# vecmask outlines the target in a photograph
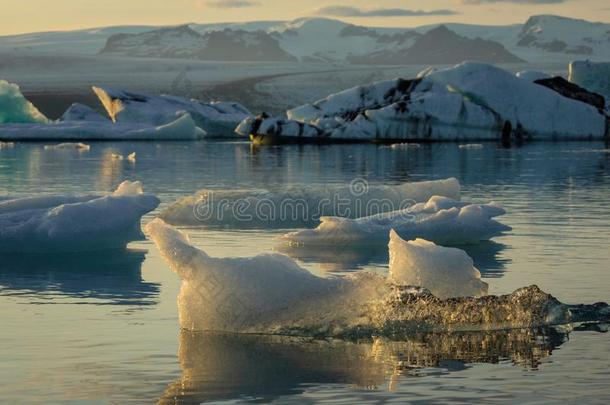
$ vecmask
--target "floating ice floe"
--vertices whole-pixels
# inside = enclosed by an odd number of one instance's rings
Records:
[[[205,103],[198,100],[166,95],[157,96],[99,87],[92,88],[104,106],[112,121],[119,123],[131,123],[144,124],[156,126],[169,124],[181,115],[190,114],[196,125],[204,131],[211,137],[234,137],[234,131],[239,123],[251,115],[245,107],[235,102],[217,102]]]
[[[136,161],[136,152],[133,152],[126,157],[120,154],[114,153],[113,153],[110,155],[113,160],[121,161],[126,160],[132,163],[135,163]]]
[[[155,243],[169,266],[183,280],[178,299],[180,328],[195,331],[215,330],[222,331],[358,338],[377,336],[396,336],[410,331],[493,330],[587,321],[607,321],[610,317],[608,304],[571,306],[563,304],[534,286],[520,289],[508,296],[462,297],[445,300],[434,296],[427,289],[399,284],[404,273],[414,274],[412,264],[402,269],[397,261],[390,277],[367,273],[331,278],[318,277],[301,268],[291,258],[276,254],[268,254],[247,258],[215,258],[191,245],[187,236],[156,218],[146,226],[146,232]],[[453,268],[455,257],[442,248],[431,245],[422,250],[404,250],[396,255],[425,255],[425,260],[417,260],[417,273],[446,274],[444,267]],[[467,262],[460,257],[460,281],[472,278],[476,273],[466,271]],[[457,285],[454,290],[442,290],[449,296],[461,295],[463,286]],[[448,287],[457,277],[433,281]]]
[[[355,219],[335,217],[320,217],[320,225],[314,229],[292,232],[282,236],[280,240],[291,245],[307,247],[321,247],[342,245],[351,246],[355,245],[370,246],[386,244],[390,230],[394,230],[405,239],[423,238],[444,245],[461,245],[472,244],[498,236],[511,228],[492,219],[505,214],[505,210],[497,203],[481,204],[471,204],[444,197],[434,196],[428,202],[416,204],[411,207],[396,211]]]
[[[47,123],[49,120],[30,102],[22,95],[19,86],[8,82],[4,80],[0,80],[0,125],[11,123]]]
[[[144,194],[141,183],[125,181],[112,194],[104,196],[87,195],[83,196],[51,196],[20,198],[0,201],[0,252],[18,252],[47,253],[93,251],[124,248],[128,242],[142,239],[143,235],[140,228],[140,220],[143,215],[155,209],[161,201],[153,195]]]
[[[4,149],[13,148],[15,146],[14,142],[8,142],[0,141],[0,149]]]
[[[391,211],[409,206],[416,202],[426,201],[435,195],[444,196],[455,199],[460,199],[460,185],[456,178],[442,180],[407,183],[395,186],[371,185],[363,181],[354,181],[351,185],[337,186],[295,186],[272,190],[247,190],[207,189],[199,191],[194,195],[182,198],[163,210],[160,216],[165,221],[174,225],[227,225],[244,228],[274,225],[278,227],[289,227],[295,225],[315,223],[323,216],[335,215],[356,218],[374,213]]]
[[[187,114],[178,118],[172,123],[155,127],[141,124],[126,124],[114,123],[110,121],[104,122],[80,121],[62,121],[43,124],[28,124],[24,123],[0,124],[0,139],[21,140],[152,140],[195,140],[205,137],[205,132],[196,126],[191,117]]]
[[[63,143],[52,145],[45,145],[44,148],[46,150],[73,150],[81,152],[85,152],[90,151],[90,145],[89,145],[82,143],[71,143],[67,142],[69,143]]]
[[[603,138],[607,133],[607,117],[596,102],[591,105],[590,100],[595,100],[595,95],[584,95],[587,90],[579,89],[576,94],[562,83],[543,83],[524,80],[505,70],[486,64],[466,62],[450,68],[428,72],[412,80],[397,79],[361,86],[331,95],[324,99],[287,111],[288,119],[278,126],[275,118],[251,119],[240,126],[240,133],[249,133],[256,142],[264,142],[267,136],[288,140],[298,137],[299,141],[385,141],[412,140],[428,141],[537,139],[574,139]],[[307,131],[315,136],[307,137],[304,132],[296,135],[294,129],[299,122],[319,129],[318,136],[313,129]]]

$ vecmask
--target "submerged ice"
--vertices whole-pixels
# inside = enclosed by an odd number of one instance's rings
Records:
[[[320,217],[320,225],[315,229],[292,232],[283,236],[281,240],[291,245],[307,247],[318,247],[344,245],[361,245],[366,246],[387,244],[389,231],[393,230],[406,239],[423,238],[443,245],[461,245],[477,243],[501,234],[511,228],[492,219],[505,214],[505,210],[496,203],[482,204],[472,204],[444,197],[434,196],[424,203],[419,203],[405,209],[356,219],[336,217]]]
[[[412,331],[490,330],[609,319],[610,313],[606,304],[567,306],[534,286],[520,289],[506,296],[462,297],[445,299],[434,296],[428,289],[402,284],[414,280],[426,281],[446,296],[485,293],[484,285],[477,291],[473,291],[478,274],[466,258],[444,248],[424,243],[395,247],[394,264],[389,277],[367,273],[331,278],[316,277],[287,257],[276,253],[247,258],[216,258],[193,246],[186,235],[159,220],[155,219],[146,226],[147,233],[157,246],[170,268],[183,280],[178,299],[180,327],[197,332],[206,330],[358,338],[378,335],[395,336]],[[448,272],[456,263],[459,274],[447,277]]]
[[[82,196],[64,195],[19,198],[0,201],[0,252],[51,253],[93,251],[124,248],[130,241],[143,239],[140,223],[141,217],[156,208],[160,201],[154,195],[144,194],[141,183],[125,181],[111,194],[103,196],[87,195]]]
[[[174,225],[227,225],[244,228],[274,225],[278,227],[314,223],[324,216],[335,215],[356,218],[374,213],[391,211],[409,206],[416,202],[426,201],[435,195],[456,199],[460,199],[460,185],[457,179],[451,178],[443,180],[405,183],[393,186],[377,185],[370,185],[364,181],[355,181],[348,185],[328,186],[294,186],[271,190],[251,190],[209,189],[201,190],[194,195],[181,198],[165,209],[160,215],[163,220]]]

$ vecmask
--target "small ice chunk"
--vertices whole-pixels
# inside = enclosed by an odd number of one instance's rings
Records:
[[[485,145],[481,144],[461,144],[457,147],[459,147],[459,149],[472,150],[479,149],[483,149]]]
[[[14,142],[8,142],[0,141],[0,149],[4,149],[13,148],[15,146]]]
[[[136,196],[144,194],[142,182],[138,181],[123,181],[117,188],[112,195],[116,197],[127,196]]]
[[[132,163],[135,163],[136,161],[136,152],[133,152],[127,156],[127,160]]]
[[[438,246],[431,242],[421,239],[410,241],[403,240],[395,231],[391,231],[389,247],[390,258],[389,267],[389,281],[398,285],[424,287],[437,297],[444,299],[462,296],[483,296],[488,294],[488,284],[482,281],[480,271],[474,267],[472,259],[462,250]]]
[[[73,150],[81,152],[86,152],[90,151],[90,145],[89,145],[82,143],[59,143],[61,144],[49,145],[45,145],[44,148],[46,150]]]

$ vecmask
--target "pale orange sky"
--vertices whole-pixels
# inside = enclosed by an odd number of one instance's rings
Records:
[[[555,14],[598,21],[610,21],[610,0],[429,0],[425,1],[405,0],[272,0],[58,0],[0,0],[0,35],[53,30],[65,30],[115,25],[145,24],[154,25],[171,25],[192,22],[204,23],[213,22],[264,20],[283,20],[314,15],[321,15],[363,25],[408,27],[439,22],[459,22],[483,24],[504,24],[524,22],[531,14]],[[397,9],[412,10],[452,10],[456,15],[402,16],[368,16],[370,9]],[[318,11],[323,8],[332,6],[353,7],[364,12],[362,17],[347,17],[353,11],[334,13]],[[250,7],[242,3],[253,3]]]

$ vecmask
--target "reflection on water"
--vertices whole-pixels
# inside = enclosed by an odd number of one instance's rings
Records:
[[[51,304],[61,302],[60,298],[71,298],[71,303],[94,303],[98,305],[108,304],[119,305],[154,305],[159,292],[160,284],[144,282],[141,275],[141,268],[145,258],[145,252],[133,250],[115,251],[84,254],[44,255],[0,255],[0,296],[17,296],[26,299],[28,303],[43,304]]]
[[[306,386],[312,384],[339,384],[368,389],[387,389],[391,391],[404,378],[447,374],[469,369],[472,364],[506,362],[528,370],[537,370],[542,360],[552,355],[553,351],[568,340],[568,333],[557,329],[544,329],[442,334],[413,334],[400,341],[377,339],[371,342],[352,342],[333,340],[317,340],[277,336],[197,333],[182,331],[180,335],[179,359],[182,370],[181,378],[169,386],[161,398],[158,404],[193,404],[214,400],[237,398],[267,402],[276,397],[301,394]]]
[[[313,248],[308,248],[304,246],[291,246],[283,244],[275,247],[277,251],[306,263],[317,263],[320,271],[328,273],[337,273],[354,271],[362,269],[368,266],[387,267],[389,259],[388,247],[375,245],[365,248],[361,246],[353,247],[349,246],[331,247],[317,246]],[[506,245],[491,241],[483,241],[476,245],[459,246],[459,248],[465,250],[473,260],[475,265],[484,277],[501,277],[506,265],[510,263],[510,259],[502,258],[502,252]]]
[[[146,257],[140,252],[82,258],[40,258],[0,257],[0,382],[0,403],[37,403],[42,398],[50,403],[150,403],[162,396],[160,403],[197,403],[202,400],[250,397],[274,398],[285,393],[294,401],[362,402],[362,387],[380,387],[366,398],[372,403],[429,399],[439,402],[501,400],[515,403],[540,401],[608,402],[608,364],[610,344],[609,336],[585,331],[573,334],[570,342],[562,344],[567,335],[551,331],[465,335],[415,337],[402,343],[372,343],[318,342],[243,336],[208,337],[196,335],[180,336],[181,352],[176,360],[177,296],[180,283],[152,247]],[[111,191],[123,180],[142,180],[146,191],[158,195],[164,208],[179,198],[205,188],[253,188],[274,189],[302,185],[345,185],[355,178],[364,178],[371,184],[393,185],[408,181],[432,180],[456,176],[463,186],[463,199],[478,202],[498,201],[508,210],[502,221],[513,228],[513,232],[492,242],[466,248],[495,294],[505,294],[525,285],[536,284],[565,302],[609,301],[610,223],[610,151],[601,143],[534,143],[507,150],[490,143],[479,149],[461,149],[455,144],[422,145],[418,148],[390,148],[373,145],[292,146],[252,149],[250,143],[204,142],[91,143],[91,151],[83,153],[45,151],[41,143],[18,143],[12,148],[0,149],[0,197],[39,194],[94,194]],[[233,231],[201,229],[189,231],[195,243],[214,257],[250,256],[271,251],[280,230]],[[377,252],[347,249],[329,254],[321,252],[294,252],[308,270],[336,272],[360,270],[382,271],[387,268],[387,248]],[[112,158],[112,153],[126,155],[137,152],[135,165]],[[123,304],[146,305],[147,311],[131,311],[130,307],[103,304]],[[318,384],[346,385],[328,391]],[[182,378],[171,384],[180,375],[177,359],[182,367]],[[61,303],[66,305],[37,305],[43,303]]]

